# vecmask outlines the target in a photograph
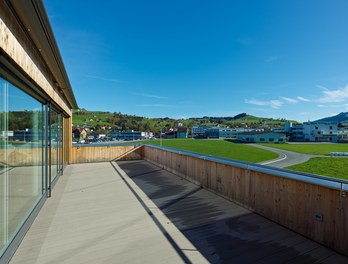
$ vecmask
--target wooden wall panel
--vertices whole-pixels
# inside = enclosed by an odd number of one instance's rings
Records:
[[[9,15],[10,11],[8,10],[7,6],[1,3],[0,14],[0,49],[10,57],[18,67],[30,77],[45,94],[55,102],[71,117],[71,110],[62,96],[56,89],[55,85],[48,75],[46,71],[42,65],[34,51],[30,42],[28,42],[26,34],[20,29],[15,27],[16,23],[13,17]]]
[[[3,163],[8,165],[12,167],[21,166],[28,166],[41,165],[43,164],[42,155],[42,154],[44,150],[43,148],[29,148],[20,147],[16,148],[10,148],[6,149],[2,148],[0,150],[0,163]],[[57,157],[53,157],[51,158],[55,158]],[[54,154],[56,153],[51,153]]]
[[[189,156],[160,149],[145,146],[142,153],[143,158],[159,165],[181,176],[185,176],[191,181],[218,194],[234,201],[239,204],[297,232],[348,256],[348,205],[347,201],[348,197],[342,196],[340,190],[333,189],[326,187],[273,175],[212,161],[208,161],[201,158]]]
[[[111,161],[117,159],[124,160],[141,159],[141,150],[138,149],[138,147],[130,146],[84,146],[82,147],[73,147],[72,150],[71,164],[79,163],[98,162],[102,162]]]

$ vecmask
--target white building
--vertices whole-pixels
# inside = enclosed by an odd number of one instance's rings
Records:
[[[258,129],[238,128],[220,127],[214,126],[192,126],[191,131],[192,137],[213,138],[222,138],[220,139],[229,138],[235,138],[239,133],[250,132],[259,132],[264,130],[262,129]]]
[[[268,132],[249,132],[247,133],[241,133],[237,135],[236,139],[239,141],[247,143],[282,143],[286,142],[286,135],[282,133]]]
[[[343,122],[338,125],[338,135],[337,133],[338,138],[338,142],[343,143],[347,143],[348,141],[348,122]]]
[[[213,126],[193,126],[191,129],[191,133],[192,137],[202,136],[203,137],[206,131],[207,130],[213,128]]]
[[[338,123],[328,122],[307,122],[303,124],[303,139],[304,141],[315,142],[337,142],[338,127]]]
[[[299,125],[294,125],[291,127],[290,134],[290,140],[292,141],[303,142],[304,140],[304,129],[302,124],[297,124]]]

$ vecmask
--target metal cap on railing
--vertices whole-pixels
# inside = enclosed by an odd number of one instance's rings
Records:
[[[225,158],[194,152],[167,147],[153,145],[147,144],[142,144],[145,146],[159,149],[167,151],[200,159],[216,162],[237,167],[253,171],[260,172],[281,177],[295,180],[309,183],[326,187],[334,189],[340,190],[343,197],[345,197],[348,190],[348,180],[347,180],[320,175],[296,171],[285,169],[264,165],[248,162],[236,160]]]

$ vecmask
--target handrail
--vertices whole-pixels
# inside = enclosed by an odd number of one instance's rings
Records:
[[[104,147],[121,146],[141,146],[145,144],[129,142],[127,143],[91,143],[87,144],[81,143],[72,144],[72,147]]]
[[[265,165],[231,159],[223,158],[206,154],[194,152],[167,147],[153,145],[147,144],[143,144],[144,146],[151,147],[179,154],[220,163],[258,172],[265,173],[281,177],[314,184],[330,188],[339,190],[342,192],[348,191],[348,180],[340,179],[327,176],[320,175],[302,172],[296,172],[292,170],[277,168]]]

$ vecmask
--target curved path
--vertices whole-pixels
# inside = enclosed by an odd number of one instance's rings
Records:
[[[303,154],[295,152],[284,150],[279,149],[261,145],[255,144],[250,144],[251,146],[259,148],[277,153],[280,156],[276,159],[275,159],[258,163],[258,164],[265,165],[282,168],[290,166],[297,164],[303,163],[309,160],[310,158],[315,157],[326,157],[322,155],[317,155]]]

